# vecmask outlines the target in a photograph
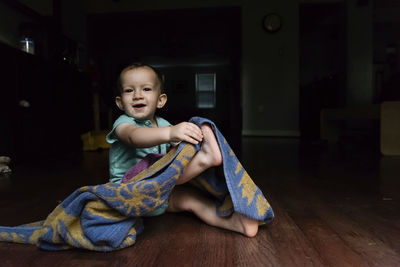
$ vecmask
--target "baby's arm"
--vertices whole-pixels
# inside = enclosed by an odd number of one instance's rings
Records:
[[[194,144],[198,144],[203,138],[202,132],[200,128],[196,125],[192,123],[186,122],[181,123],[170,127],[160,127],[156,128],[138,127],[130,124],[124,123],[117,126],[115,132],[119,139],[135,147],[139,148],[150,147],[170,142],[179,142],[183,141],[188,142]]]

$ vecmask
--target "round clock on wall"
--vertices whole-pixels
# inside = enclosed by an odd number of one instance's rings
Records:
[[[269,13],[263,17],[262,24],[263,27],[267,32],[272,33],[278,32],[282,26],[282,20],[280,15],[276,13]]]

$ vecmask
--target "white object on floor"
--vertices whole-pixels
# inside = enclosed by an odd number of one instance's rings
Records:
[[[10,163],[11,159],[9,157],[5,156],[0,156],[0,174],[5,173],[10,173],[11,171],[11,170],[8,165]]]

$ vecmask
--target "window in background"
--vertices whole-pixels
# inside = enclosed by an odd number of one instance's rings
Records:
[[[196,102],[197,108],[215,108],[216,102],[216,74],[214,73],[197,73],[196,76]]]

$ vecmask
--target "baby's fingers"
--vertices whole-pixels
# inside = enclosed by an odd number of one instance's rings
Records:
[[[188,123],[188,125],[189,129],[196,133],[197,134],[202,136],[202,132],[200,128],[200,127],[193,123]]]
[[[192,138],[198,141],[202,141],[203,137],[203,135],[201,129],[196,125],[192,123],[189,123],[187,131],[187,135]]]
[[[195,145],[199,143],[199,140],[197,140],[194,138],[190,136],[187,135],[182,138],[183,140],[181,141],[184,141],[188,143],[195,144]]]

